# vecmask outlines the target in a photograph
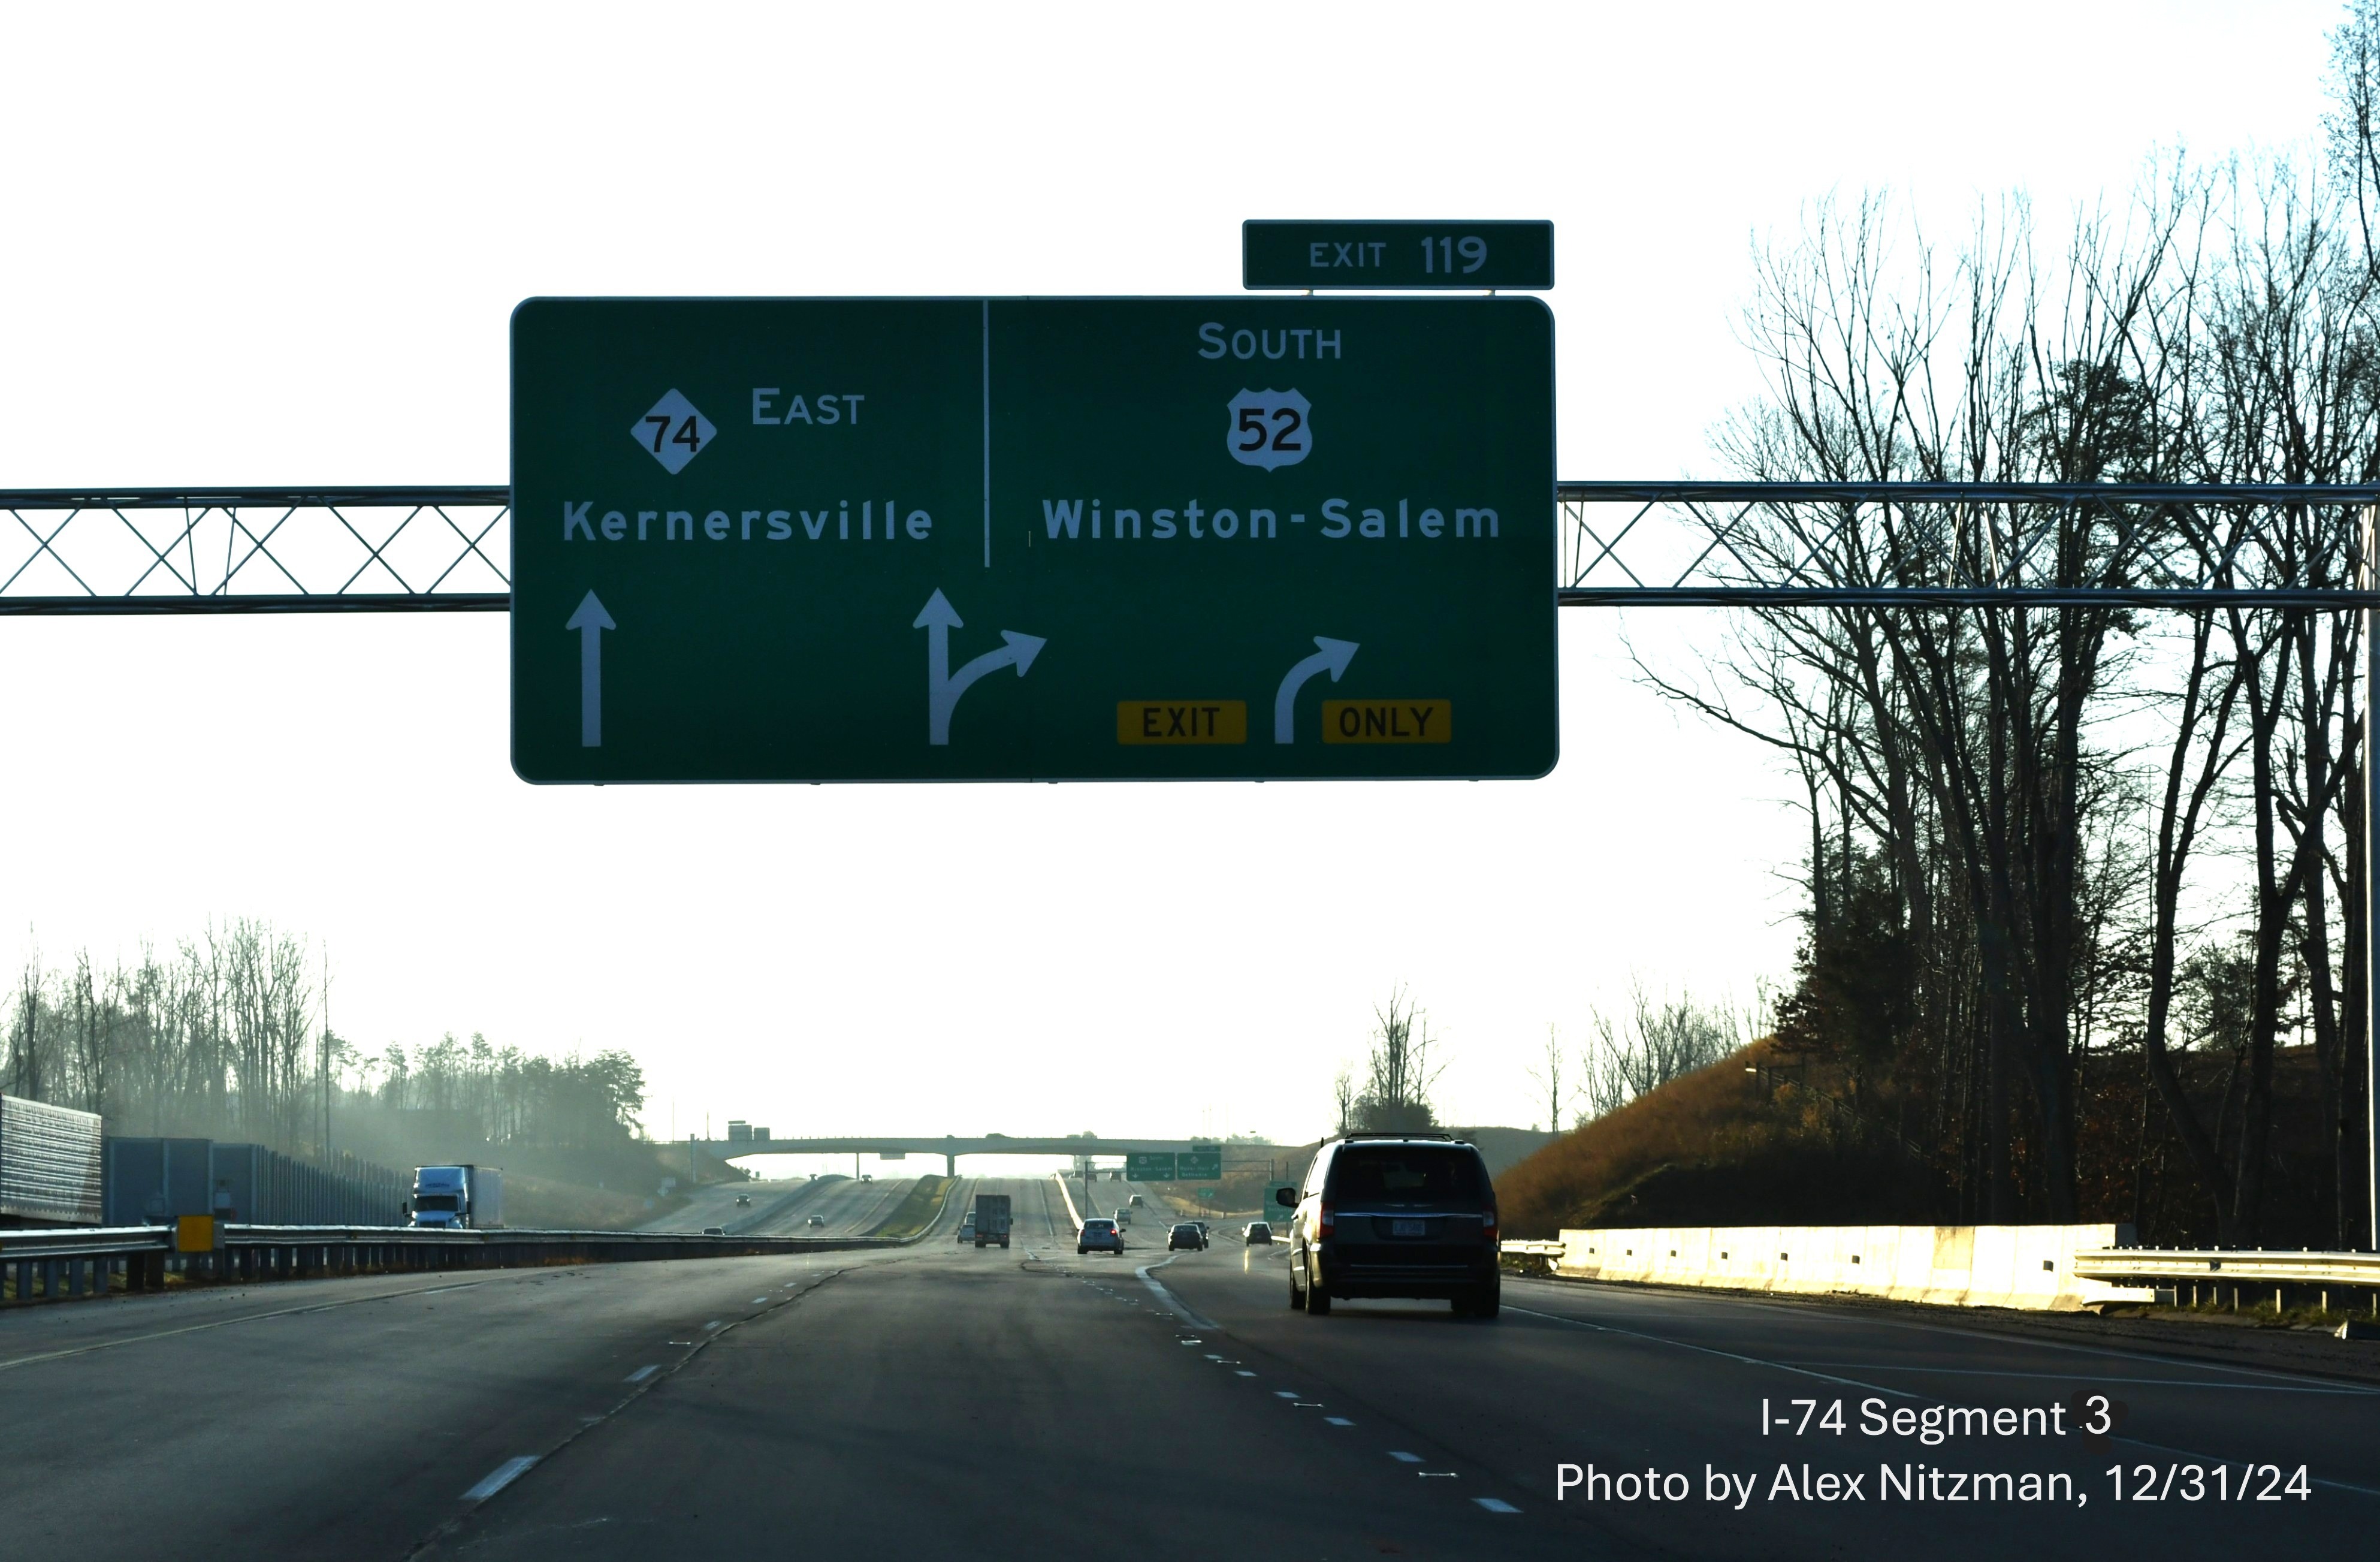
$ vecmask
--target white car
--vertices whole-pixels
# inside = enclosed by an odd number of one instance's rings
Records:
[[[971,1241],[975,1234],[975,1214],[971,1211],[965,1214],[957,1233],[956,1240],[962,1244]]]
[[[1078,1233],[1077,1252],[1083,1254],[1094,1251],[1111,1251],[1121,1256],[1124,1250],[1123,1236],[1114,1220],[1099,1217],[1085,1219]]]

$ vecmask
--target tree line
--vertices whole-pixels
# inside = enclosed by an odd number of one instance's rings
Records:
[[[418,1153],[446,1155],[476,1144],[546,1151],[607,1164],[638,1140],[646,1088],[640,1066],[625,1051],[549,1058],[450,1034],[424,1047],[392,1043],[372,1054],[334,1032],[325,1020],[327,966],[304,936],[241,917],[177,941],[169,952],[144,944],[133,958],[103,966],[82,951],[63,966],[29,957],[8,999],[0,1087],[14,1094],[103,1114],[110,1134],[188,1136],[258,1142],[298,1155],[351,1150],[403,1161]]]
[[[2308,1096],[2312,1161],[2290,1174],[2313,1192],[2320,1240],[2344,1244],[2364,1228],[2360,1188],[2364,988],[2362,616],[2277,602],[2152,608],[2105,598],[2057,605],[1774,607],[1749,610],[1696,674],[1638,665],[1658,690],[1773,749],[1796,775],[1807,825],[1803,946],[1777,1013],[1777,1047],[1828,1066],[1841,1101],[1906,1142],[1925,1144],[1956,1215],[1979,1220],[2123,1218],[2242,1245],[2267,1238],[2285,1097]],[[2355,485],[2380,481],[2380,259],[2374,125],[2380,16],[2362,0],[2335,38],[2328,145],[2203,166],[2157,156],[2124,207],[2084,211],[2052,235],[2021,199],[1989,208],[1950,246],[1884,197],[1815,204],[1800,234],[1761,249],[1743,335],[1763,360],[1765,391],[1718,430],[1718,448],[1739,474],[1762,481]],[[2183,503],[1772,504],[1709,522],[1750,578],[1828,586],[1919,588],[1983,578],[2069,591],[2117,591],[2184,576],[2231,588],[2366,585],[2360,509],[2240,496]]]

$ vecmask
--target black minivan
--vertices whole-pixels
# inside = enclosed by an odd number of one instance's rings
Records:
[[[1449,1136],[1412,1133],[1354,1133],[1321,1145],[1300,1189],[1277,1189],[1275,1202],[1296,1211],[1290,1224],[1291,1307],[1327,1315],[1333,1298],[1415,1298],[1449,1300],[1456,1315],[1493,1319],[1500,1310],[1497,1214],[1491,1180],[1477,1148]]]

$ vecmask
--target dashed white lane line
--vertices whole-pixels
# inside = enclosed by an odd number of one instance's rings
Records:
[[[1297,1391],[1279,1390],[1273,1391],[1274,1397],[1288,1399],[1295,1399],[1299,1397]]]
[[[707,1323],[704,1326],[707,1331],[716,1331],[723,1326],[722,1322],[718,1320],[713,1320]]]
[[[1240,1369],[1235,1372],[1235,1375],[1246,1378],[1255,1378],[1257,1374],[1254,1371]]]
[[[1477,1497],[1473,1499],[1475,1504],[1489,1512],[1502,1514],[1513,1514],[1521,1511],[1515,1506],[1496,1497]]]
[[[1401,1462],[1417,1464],[1424,1462],[1422,1456],[1411,1452],[1391,1450],[1388,1456]]]
[[[658,1371],[660,1367],[656,1364],[643,1366],[628,1375],[625,1381],[630,1384],[638,1384],[649,1378]]]
[[[1324,1418],[1327,1424],[1342,1427],[1352,1427],[1354,1423],[1348,1418],[1337,1416]]]
[[[769,1300],[766,1296],[753,1298],[751,1305],[764,1305]]]
[[[506,1460],[463,1495],[461,1500],[472,1503],[482,1502],[492,1496],[519,1477],[539,1461],[538,1456],[522,1456]]]

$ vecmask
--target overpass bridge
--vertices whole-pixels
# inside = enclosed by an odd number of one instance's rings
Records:
[[[872,1154],[883,1159],[941,1154],[947,1175],[954,1175],[958,1156],[972,1154],[1107,1156],[1160,1153],[1188,1155],[1203,1153],[1220,1157],[1225,1146],[1220,1141],[1151,1138],[1103,1138],[1096,1136],[1011,1137],[995,1133],[979,1136],[904,1136],[773,1138],[764,1127],[736,1133],[731,1124],[731,1136],[723,1140],[687,1139],[691,1150],[722,1161],[759,1154]],[[1284,1147],[1242,1141],[1235,1147],[1242,1152],[1280,1150]]]

